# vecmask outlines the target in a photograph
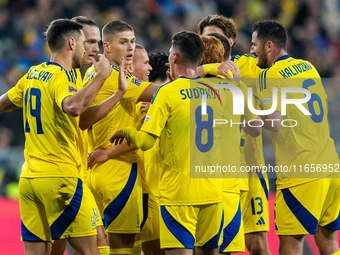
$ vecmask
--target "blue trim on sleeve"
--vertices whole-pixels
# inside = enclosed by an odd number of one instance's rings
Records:
[[[151,104],[153,104],[154,100],[155,100],[157,95],[158,95],[159,90],[163,87],[168,84],[171,84],[169,83],[161,85],[159,88],[157,88],[152,97]]]
[[[243,147],[244,147],[245,143],[245,139],[241,138],[240,141],[240,146]]]
[[[190,249],[194,249],[195,240],[191,233],[174,219],[170,213],[169,213],[165,207],[166,206],[161,206],[161,215],[164,222],[166,226],[169,230],[174,236],[184,247],[185,248]]]
[[[149,195],[148,193],[144,193],[143,196],[143,220],[140,226],[140,230],[141,232],[143,228],[148,217],[148,207]]]
[[[137,179],[137,163],[133,163],[131,169],[130,175],[125,186],[115,200],[112,201],[104,210],[104,224],[106,230],[110,224],[116,219],[123,209],[127,202],[131,194]]]
[[[338,216],[337,219],[330,223],[322,227],[329,230],[340,230],[340,211]]]
[[[62,213],[53,223],[50,227],[51,234],[52,236],[52,240],[60,239],[60,238],[66,230],[74,220],[78,213],[80,208],[83,196],[83,191],[82,180],[78,178],[78,181],[76,189],[73,197],[71,201],[64,211]]]
[[[258,176],[262,187],[265,193],[265,194],[268,201],[268,197],[269,193],[265,179],[263,175],[263,174],[260,169],[256,169],[258,170],[256,172]]]
[[[241,209],[240,202],[238,208],[238,209],[235,215],[229,224],[224,228],[223,233],[223,241],[220,247],[220,252],[223,253],[223,252],[230,244],[233,241],[240,229],[241,223]]]
[[[287,205],[291,211],[294,215],[299,221],[309,234],[311,234],[315,235],[317,230],[318,224],[318,220],[300,203],[291,192],[288,188],[281,190],[284,199]]]
[[[45,241],[43,240],[37,236],[32,233],[32,232],[28,230],[22,221],[21,222],[21,232],[22,240],[25,241]]]
[[[222,232],[224,221],[224,212],[223,210],[222,216],[221,223],[218,233],[216,235],[203,245],[204,248],[208,248],[212,249],[220,247],[219,246],[219,242],[220,236]]]

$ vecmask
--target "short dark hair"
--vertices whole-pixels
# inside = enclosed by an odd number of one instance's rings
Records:
[[[91,18],[84,16],[77,16],[71,19],[71,20],[81,25],[85,25],[94,26],[98,27],[98,26],[95,21]]]
[[[49,25],[45,33],[46,39],[50,49],[53,52],[61,50],[64,46],[66,41],[70,38],[72,37],[76,40],[78,40],[81,34],[82,25],[68,19],[58,19],[53,21],[49,24]]]
[[[179,50],[179,54],[183,62],[189,65],[195,65],[197,66],[201,60],[204,49],[204,44],[202,40],[199,35],[193,32],[187,31],[182,31],[177,33],[172,36],[172,45],[174,49]]]
[[[113,36],[117,33],[127,31],[134,31],[132,27],[127,23],[123,21],[119,20],[114,20],[116,21],[111,21],[106,24],[102,29],[103,41],[112,41]]]
[[[229,59],[231,52],[231,48],[230,43],[228,38],[222,34],[218,33],[214,32],[216,33],[209,33],[208,36],[213,36],[220,40],[224,48],[225,52],[223,56],[223,60],[226,61]]]
[[[254,23],[252,27],[252,33],[257,32],[257,37],[260,42],[264,46],[267,41],[272,41],[276,48],[281,49],[285,49],[286,45],[287,38],[287,34],[285,29],[281,23],[277,21],[271,20],[262,20]]]
[[[232,18],[227,18],[222,15],[215,14],[213,15],[209,15],[199,22],[197,29],[199,34],[203,34],[203,31],[206,26],[215,26],[221,29],[226,37],[228,38],[232,38],[234,39],[234,43],[232,47],[231,46],[232,51],[235,48],[236,44],[236,40],[235,40],[237,35],[236,31],[236,27]]]
[[[152,68],[153,68],[149,75],[149,80],[150,82],[154,82],[159,79],[162,81],[160,82],[165,82],[167,78],[166,72],[168,68],[165,64],[168,63],[168,55],[165,54],[167,53],[155,51],[154,52],[150,52],[148,55],[149,57],[149,63]]]

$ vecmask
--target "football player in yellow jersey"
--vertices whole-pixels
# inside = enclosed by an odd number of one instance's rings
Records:
[[[142,247],[144,254],[163,254],[165,250],[160,250],[159,233],[159,219],[158,196],[158,175],[160,164],[159,142],[158,140],[150,150],[144,152],[144,164],[149,195],[148,202],[148,207],[145,207],[144,199],[145,194],[143,198],[143,208],[147,215],[143,215],[146,220],[141,234],[142,236]],[[148,64],[149,60],[147,53],[143,47],[136,44],[135,54],[133,60],[133,73],[136,77],[144,80],[148,80],[150,76],[150,82],[160,85],[167,83],[168,78],[167,77],[166,72],[168,68],[164,64],[169,62],[166,53],[155,52],[149,53],[151,69]],[[133,148],[138,148],[132,145],[129,147],[124,143],[105,150],[99,149],[90,153],[88,159],[89,168],[91,168],[97,163],[106,161],[110,158],[114,158],[129,151]],[[137,111],[141,111],[147,113],[150,103],[144,101],[140,107],[137,103]],[[141,118],[137,117],[137,121]]]
[[[82,167],[80,173],[81,178],[86,185],[84,185],[84,192],[89,192],[93,199],[92,201],[93,205],[92,208],[94,213],[93,217],[96,223],[97,229],[97,244],[99,251],[101,255],[109,255],[109,248],[102,221],[94,198],[88,186],[87,174],[88,136],[86,131],[79,130],[80,144],[79,149],[80,147],[82,162]],[[86,39],[84,45],[85,53],[83,57],[83,64],[90,64],[92,63],[90,58],[95,56],[99,51],[99,47],[98,45],[101,40],[101,37],[99,28],[95,21],[90,18],[83,16],[78,16],[71,19],[71,20],[76,22],[82,26],[82,30]],[[52,248],[51,255],[56,255],[63,254],[66,248],[67,240],[65,239],[60,239],[53,242]],[[82,83],[81,74],[79,73],[77,78],[81,80],[81,87],[83,86]],[[85,117],[81,115],[80,118]]]
[[[73,69],[81,66],[84,53],[84,44],[85,38],[80,25],[75,22],[65,19],[60,19],[52,22],[46,32],[47,42],[52,52],[50,62],[32,67],[26,75],[20,79],[16,86],[0,97],[0,112],[10,111],[23,106],[26,142],[25,147],[25,162],[23,166],[19,184],[19,194],[22,223],[22,238],[24,242],[26,255],[35,254],[50,254],[52,240],[66,237],[77,254],[99,254],[96,244],[96,229],[91,219],[93,213],[87,192],[83,194],[83,189],[79,171],[81,167],[81,158],[78,147],[79,143],[78,131],[79,127],[79,115],[87,110],[106,79],[112,71],[106,58],[100,56],[100,60],[97,64],[94,59],[90,59],[99,71],[98,75],[87,88],[82,89],[78,78],[80,73]],[[119,93],[114,97],[118,101],[124,93]],[[38,217],[32,217],[33,213]]]
[[[126,128],[116,133],[110,141],[119,140],[124,136],[142,150],[146,150],[152,147],[157,137],[161,135],[160,142],[162,161],[159,189],[159,197],[161,208],[161,247],[166,249],[166,254],[193,254],[193,248],[199,254],[209,254],[213,252],[218,252],[219,241],[222,228],[221,219],[223,218],[221,205],[222,197],[223,181],[213,177],[221,176],[220,174],[212,175],[190,171],[191,166],[205,162],[202,152],[213,160],[221,158],[219,135],[221,131],[220,126],[212,130],[203,123],[211,122],[211,117],[224,117],[226,104],[221,108],[217,103],[216,116],[210,105],[214,98],[210,97],[208,121],[201,117],[200,106],[196,107],[200,102],[199,89],[200,84],[207,82],[213,86],[215,85],[206,79],[198,79],[196,73],[196,66],[200,61],[200,55],[203,51],[204,46],[197,35],[191,32],[184,31],[174,34],[169,58],[171,74],[176,80],[159,88],[154,96],[152,104],[144,123],[141,131],[131,128]],[[233,101],[226,99],[224,89],[219,92],[224,103]],[[198,113],[198,117],[190,115],[190,109],[193,105],[193,110]],[[199,128],[208,130],[208,136],[199,131]],[[196,125],[190,125],[191,117],[195,118]],[[237,134],[240,134],[236,126],[236,148],[238,148]],[[190,84],[194,85],[195,96],[194,97]],[[224,79],[215,78],[214,84]],[[210,137],[211,132],[215,133],[217,137]],[[191,163],[190,155],[196,156]],[[195,139],[189,135],[198,134]]]
[[[268,68],[259,75],[259,97],[263,110],[269,110],[276,100],[273,91],[277,91],[277,108],[273,108],[273,112],[262,117],[265,123],[264,127],[270,130],[275,154],[276,166],[299,168],[294,171],[277,171],[277,191],[275,203],[276,223],[276,231],[279,236],[280,241],[279,254],[303,254],[304,235],[309,234],[314,235],[320,254],[331,254],[340,252],[337,240],[337,232],[340,228],[340,183],[339,174],[335,172],[339,165],[339,159],[334,145],[334,141],[330,138],[327,117],[327,96],[323,87],[319,74],[313,65],[307,61],[292,58],[287,54],[286,47],[287,34],[283,26],[278,22],[269,20],[254,22],[252,29],[252,45],[251,52],[257,56],[259,68]],[[286,106],[283,99],[284,91],[292,88],[306,91],[289,93],[288,99],[300,100],[299,104]],[[268,119],[277,119],[268,125]],[[306,100],[300,101],[307,96]],[[308,90],[310,97],[308,101]]]
[[[268,245],[266,232],[269,231],[269,217],[268,194],[269,187],[267,175],[258,170],[256,173],[252,173],[246,178],[241,178],[241,192],[241,200],[242,216],[244,223],[245,240],[246,246],[250,254],[261,254],[266,255],[270,254]],[[198,30],[199,34],[219,33],[224,35],[229,39],[232,51],[236,44],[236,38],[237,34],[235,25],[232,19],[217,14],[215,15],[210,15],[201,20],[198,25]],[[253,87],[253,92],[256,87],[256,79],[261,71],[256,65],[256,58],[250,54],[245,54],[241,56],[237,55],[232,56],[233,61],[239,68],[242,80],[248,86]],[[244,138],[244,143],[241,142],[241,148],[245,151],[241,154],[244,154],[247,166],[260,166],[265,164],[263,156],[262,141],[262,135],[254,138],[246,134],[242,131]],[[219,69],[229,69],[224,62]],[[258,105],[257,101],[254,105]]]
[[[112,159],[100,164],[96,164],[90,172],[89,176],[90,186],[98,205],[102,217],[103,217],[110,247],[110,254],[131,254],[136,234],[140,232],[140,226],[143,214],[142,207],[142,192],[140,174],[137,170],[137,163],[138,155],[134,152],[128,152],[116,159]],[[89,129],[90,144],[93,150],[100,149],[107,149],[113,146],[108,139],[118,130],[124,127],[132,125],[131,118],[135,108],[135,104],[139,101],[150,101],[154,92],[158,87],[135,77],[131,73],[127,73],[128,89],[121,102],[114,107],[106,116],[94,125],[87,122],[80,123],[82,129]],[[95,105],[100,104],[109,97],[116,93],[118,84],[118,66],[123,56],[126,65],[131,65],[132,63],[136,39],[132,27],[126,23],[118,20],[107,23],[103,29],[103,40],[104,54],[109,60],[113,70],[111,75],[106,81],[92,104]],[[85,85],[91,81],[96,75],[94,68],[89,68],[85,75]]]

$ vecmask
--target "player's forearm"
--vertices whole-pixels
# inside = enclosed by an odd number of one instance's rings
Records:
[[[138,149],[134,144],[130,144],[130,146],[128,145],[126,140],[125,139],[122,143],[112,147],[107,150],[108,155],[110,159],[118,157],[118,156],[123,155],[127,153],[135,150]]]
[[[282,122],[283,118],[282,117],[281,112],[276,111],[270,115],[262,116],[261,117],[264,123],[263,126],[263,128],[274,132],[278,132],[281,128],[282,126]]]
[[[144,131],[139,131],[134,128],[130,127],[129,127],[122,129],[121,133],[125,138],[139,148],[144,151],[148,150],[153,147],[154,143],[156,142],[157,136],[151,134]]]
[[[115,93],[115,94],[110,97],[100,104],[97,105],[92,107],[87,108],[87,110],[81,114],[80,118],[79,127],[83,130],[85,130],[89,128],[108,114],[124,95],[125,93],[119,90]]]
[[[18,107],[11,102],[8,96],[8,93],[3,94],[0,98],[0,112],[10,112],[15,110],[19,108],[20,107]]]
[[[91,81],[88,85],[81,89],[77,92],[71,96],[68,97],[64,99],[63,104],[63,108],[64,112],[69,114],[73,116],[78,116],[85,111],[86,111],[97,95],[99,91],[106,79],[106,76],[102,75],[99,72]]]

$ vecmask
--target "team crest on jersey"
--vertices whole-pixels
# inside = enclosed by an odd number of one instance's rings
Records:
[[[149,122],[150,118],[150,116],[146,115],[144,122],[145,120],[145,122]]]
[[[90,79],[94,79],[93,78],[95,74],[95,70],[89,70],[88,72],[87,70],[84,81],[86,81]]]
[[[76,90],[73,86],[70,85],[68,86],[70,94],[72,92],[77,92],[77,88]]]
[[[140,86],[140,85],[142,82],[142,80],[135,77],[131,79],[131,82],[136,85],[139,86]]]

